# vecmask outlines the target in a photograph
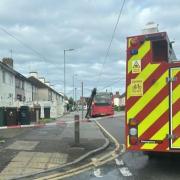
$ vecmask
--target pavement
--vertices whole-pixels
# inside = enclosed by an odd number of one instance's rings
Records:
[[[49,169],[58,167],[67,163],[71,162],[84,155],[91,151],[101,147],[107,142],[106,139],[100,130],[94,122],[80,122],[80,144],[75,146],[74,135],[74,123],[72,123],[75,113],[71,113],[64,116],[56,120],[58,125],[53,125],[36,128],[30,128],[8,129],[0,130],[0,179],[3,180],[12,179],[23,176],[44,171]]]

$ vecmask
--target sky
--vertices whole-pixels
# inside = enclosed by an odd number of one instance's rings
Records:
[[[64,86],[63,80],[64,80],[63,70],[64,66],[64,49],[74,48],[74,51],[66,51],[66,92],[67,96],[73,96],[73,75],[74,73],[75,86],[77,89],[77,97],[81,96],[81,83],[83,80],[84,86],[84,95],[88,97],[95,86],[100,91],[118,91],[122,94],[125,90],[126,45],[126,37],[133,35],[141,34],[143,28],[148,22],[152,21],[159,24],[159,31],[167,31],[169,35],[170,40],[175,40],[174,48],[178,59],[180,56],[180,33],[180,20],[179,22],[180,13],[179,9],[180,5],[180,1],[158,0],[154,1],[150,0],[136,1],[138,0],[126,0],[115,34],[109,54],[105,61],[105,57],[122,4],[124,0],[30,0],[0,0],[0,58],[7,57],[11,57],[11,49],[14,62],[14,69],[28,77],[30,71],[37,71],[39,77],[43,77],[52,84],[57,91],[63,92]]]

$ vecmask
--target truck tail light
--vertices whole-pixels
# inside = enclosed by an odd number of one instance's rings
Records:
[[[138,128],[133,127],[129,129],[129,135],[133,136],[137,136],[137,132],[138,134],[137,129]]]
[[[138,144],[138,121],[136,119],[132,118],[133,119],[129,119],[129,142],[131,145],[135,145]]]
[[[138,124],[136,119],[130,119],[129,122],[129,126],[137,126],[137,124]]]
[[[138,142],[138,138],[135,136],[130,136],[129,140],[131,145],[136,145]]]

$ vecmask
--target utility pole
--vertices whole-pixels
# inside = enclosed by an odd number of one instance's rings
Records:
[[[73,112],[74,110],[74,104],[75,106],[74,100],[75,102],[74,93],[74,72],[73,75]]]
[[[75,106],[76,108],[75,108],[77,112],[77,106],[76,98],[76,94],[77,88],[75,86]]]
[[[67,109],[65,102],[66,88],[66,72],[65,59],[65,54],[66,50],[64,50],[64,113],[66,113]]]
[[[64,111],[65,109],[65,103],[66,89],[66,52],[69,51],[74,51],[74,49],[64,49]]]
[[[81,99],[82,107],[82,119],[83,121],[84,111],[84,104],[83,91],[83,81],[82,83],[82,101]]]
[[[75,106],[75,77],[78,75],[73,73],[73,109]]]
[[[12,49],[10,49],[11,58],[12,60]]]

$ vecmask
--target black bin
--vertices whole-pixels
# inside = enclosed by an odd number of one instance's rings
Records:
[[[4,119],[5,125],[9,126],[18,125],[18,113],[17,108],[13,107],[6,107],[4,110]]]
[[[28,106],[21,106],[19,112],[19,121],[21,125],[25,125],[30,124],[30,110]]]
[[[5,126],[5,116],[4,107],[0,107],[0,126]]]

